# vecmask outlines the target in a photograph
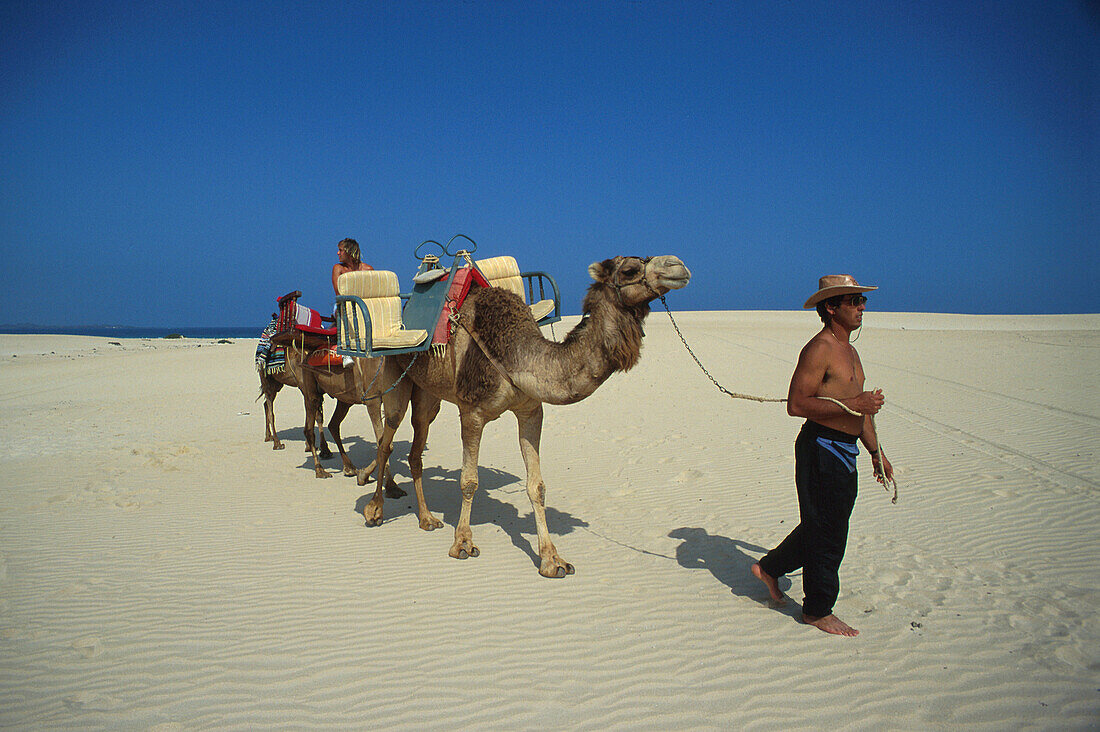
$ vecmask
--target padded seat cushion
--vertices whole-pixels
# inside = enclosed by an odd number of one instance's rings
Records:
[[[478,261],[477,266],[485,276],[491,286],[500,287],[515,292],[526,304],[527,300],[526,288],[517,263],[514,257],[505,255]],[[533,317],[537,322],[554,311],[554,300],[543,300],[530,305]]]
[[[555,304],[552,299],[545,299],[533,304],[529,306],[533,317],[536,322],[541,320],[554,312]]]
[[[489,282],[491,286],[500,287],[511,291],[518,295],[526,302],[526,294],[517,261],[511,256],[499,256],[478,261],[477,266]]]
[[[415,346],[423,342],[428,336],[427,330],[405,330],[401,320],[401,301],[396,273],[389,271],[373,270],[350,272],[341,275],[337,283],[340,295],[352,295],[360,297],[366,305],[370,319],[372,348],[405,348]],[[347,302],[342,305],[347,308],[357,326],[361,341],[368,330],[359,310]],[[347,332],[339,346],[352,350],[365,351],[365,343],[353,340],[354,332]]]

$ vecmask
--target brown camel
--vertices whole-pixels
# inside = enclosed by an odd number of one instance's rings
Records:
[[[562,578],[575,570],[559,556],[547,529],[539,451],[544,404],[571,404],[590,396],[613,372],[630,370],[639,360],[643,334],[642,326],[652,300],[687,284],[691,273],[678,257],[668,255],[650,258],[618,257],[590,265],[589,272],[594,281],[585,296],[581,321],[560,343],[544,338],[522,299],[502,288],[473,289],[459,310],[458,322],[447,354],[428,353],[387,357],[381,382],[391,385],[407,367],[408,377],[384,397],[385,429],[378,441],[378,460],[384,462],[390,454],[394,434],[411,400],[414,435],[408,459],[420,510],[420,526],[427,531],[442,525],[425,507],[422,488],[422,453],[430,423],[438,412],[440,399],[455,403],[459,408],[463,449],[461,479],[462,505],[450,556],[461,559],[478,555],[470,526],[472,500],[478,486],[478,453],[484,425],[510,410],[518,419],[520,448],[527,470],[527,490],[537,526],[541,576]],[[368,524],[380,524],[383,512],[382,483],[363,511]],[[367,475],[361,472],[359,482],[364,485]]]
[[[273,404],[275,398],[284,385],[293,388],[298,388],[298,383],[291,372],[285,368],[280,372],[269,374],[259,368],[261,396],[264,400],[265,420],[265,442],[274,442],[272,450],[281,450],[286,447],[280,440],[276,431]],[[324,433],[322,406],[319,394],[318,396],[317,413],[317,427],[319,434],[320,441],[319,457],[323,459],[330,459],[332,454],[327,444]],[[309,453],[311,449],[307,441],[305,449]],[[307,425],[306,429],[312,433],[312,425]]]
[[[296,344],[288,344],[286,348],[286,369],[297,382],[305,403],[307,428],[305,432],[308,450],[313,453],[315,473],[318,478],[328,478],[332,476],[322,465],[309,426],[311,417],[319,423],[322,394],[327,394],[337,401],[328,425],[330,434],[341,455],[344,476],[356,476],[360,473],[347,454],[342,444],[340,426],[352,405],[361,403],[365,404],[373,426],[376,441],[382,431],[380,397],[382,390],[382,379],[374,377],[381,372],[384,358],[355,359],[354,365],[347,367],[311,367],[304,364],[310,352]],[[386,473],[386,496],[397,499],[407,494],[393,482],[392,476],[387,468]],[[377,460],[361,473],[367,477],[376,471]]]

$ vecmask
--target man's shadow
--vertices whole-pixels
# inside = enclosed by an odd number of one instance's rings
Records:
[[[745,597],[774,608],[786,610],[798,609],[797,604],[788,600],[786,606],[779,608],[771,601],[766,587],[751,574],[751,567],[759,560],[749,552],[762,555],[768,552],[765,548],[742,541],[708,533],[705,529],[696,527],[681,527],[670,532],[667,536],[683,541],[676,549],[676,559],[681,566],[688,569],[706,569],[720,582],[730,588],[733,594]],[[786,594],[792,585],[788,577],[783,577],[779,579],[779,589]]]
[[[495,468],[481,466],[478,470],[478,490],[474,496],[471,514],[471,527],[477,544],[478,527],[493,525],[500,527],[509,537],[513,545],[528,555],[536,568],[542,564],[537,549],[537,532],[526,489],[526,478]],[[451,470],[431,466],[423,471],[423,488],[428,508],[448,526],[436,531],[452,530],[460,518],[462,497],[460,488],[461,468]],[[390,466],[398,485],[409,494],[401,499],[386,499],[384,513],[386,522],[404,514],[416,514],[416,498],[407,463],[395,464],[391,456]],[[547,505],[545,511],[548,529],[553,537],[567,534],[578,528],[588,526],[587,522]],[[374,495],[373,489],[356,500],[355,510],[359,515]],[[522,514],[517,506],[526,507],[526,512]],[[506,496],[504,501],[496,496]]]

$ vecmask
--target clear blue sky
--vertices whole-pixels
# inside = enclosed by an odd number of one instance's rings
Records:
[[[846,272],[880,288],[868,305],[879,310],[981,313],[1100,312],[1100,8],[1082,0],[989,1],[465,2],[308,3],[266,2],[47,2],[7,0],[0,7],[0,274],[7,324],[264,325],[278,294],[300,288],[308,305],[331,307],[330,273],[339,239],[353,236],[376,267],[395,270],[407,288],[415,266],[411,251],[422,240],[469,234],[485,255],[514,254],[523,268],[548,270],[560,282],[567,312],[578,313],[590,262],[618,254],[678,254],[696,275],[689,287],[668,298],[675,310],[798,309],[825,273]]]

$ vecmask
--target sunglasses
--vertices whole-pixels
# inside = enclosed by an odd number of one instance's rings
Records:
[[[841,301],[849,303],[854,307],[857,307],[866,304],[869,298],[861,294],[854,294],[846,297]]]

